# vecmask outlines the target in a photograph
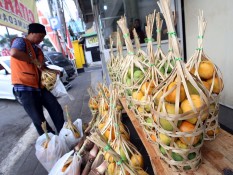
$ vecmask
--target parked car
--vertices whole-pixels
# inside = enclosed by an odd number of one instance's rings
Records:
[[[11,76],[10,61],[9,57],[5,57],[7,56],[3,57],[0,57],[0,98],[7,99],[11,99],[15,100],[16,99],[15,94],[13,90],[13,85],[11,83]]]
[[[3,56],[5,57],[0,57],[0,99],[6,99],[17,100],[20,104],[20,101],[17,97],[14,91],[13,86],[11,83],[11,75],[10,60],[10,56]],[[68,80],[67,82],[68,76],[65,70],[61,67],[54,65],[48,65],[47,67],[51,69],[59,70],[60,72],[60,78],[64,85],[66,89],[69,89],[71,86],[70,82]]]
[[[68,80],[70,81],[74,79],[77,75],[74,67],[70,60],[67,60],[69,59],[65,57],[62,53],[58,52],[57,52],[51,51],[53,52],[44,52],[46,64],[55,65],[60,66],[58,67],[63,67],[68,75]]]

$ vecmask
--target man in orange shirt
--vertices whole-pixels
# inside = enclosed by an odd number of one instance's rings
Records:
[[[43,107],[46,108],[55,126],[58,133],[63,126],[64,122],[64,118],[63,111],[61,107],[56,98],[52,94],[52,93],[42,86],[41,81],[41,70],[45,67],[44,62],[44,56],[42,51],[37,45],[42,42],[46,34],[46,31],[44,26],[38,23],[33,23],[29,25],[28,31],[28,35],[24,38],[20,37],[13,39],[10,52],[11,56],[11,69],[12,83],[14,86],[14,90],[22,103],[25,110],[28,114],[36,128],[39,135],[41,135],[44,133],[41,127],[42,122],[46,121],[45,117],[44,118]],[[47,123],[48,132],[56,133],[52,129],[48,124],[48,122]],[[33,63],[38,62],[41,64],[41,69]]]

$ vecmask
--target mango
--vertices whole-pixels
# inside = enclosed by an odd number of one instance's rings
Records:
[[[197,94],[198,95],[199,94],[195,87],[188,81],[187,80],[187,85],[189,93],[192,94]]]
[[[184,158],[179,154],[174,152],[173,151],[171,157],[176,161],[183,161]]]
[[[125,152],[121,146],[120,151],[120,155],[123,161],[127,161],[127,158]]]
[[[153,119],[149,117],[147,117],[146,120],[147,123],[152,124],[153,123]]]
[[[164,156],[166,153],[165,149],[161,146],[159,146],[160,151]]]
[[[167,69],[167,72],[168,74],[171,73],[173,68],[172,69],[171,64],[174,68],[175,63],[174,60],[171,60],[169,65],[167,61],[164,65],[165,71]],[[168,67],[169,68],[167,68],[167,67]]]
[[[163,129],[167,130],[168,131],[172,131],[173,130],[173,126],[172,125],[168,120],[161,118],[160,119],[160,123]]]
[[[160,71],[164,76],[165,72],[165,68],[163,66],[160,68]]]
[[[170,137],[162,133],[159,133],[159,137],[162,143],[166,145],[170,145],[171,139]]]
[[[210,61],[201,61],[199,66],[198,71],[199,76],[203,79],[209,79],[213,77],[214,70],[214,66],[212,62]]]
[[[136,70],[133,75],[133,78],[134,78],[134,82],[138,82],[139,81],[140,84],[143,81],[144,75],[143,72],[141,70]],[[140,80],[140,81],[139,80]]]
[[[131,79],[127,77],[126,82],[127,86],[132,86],[132,84]]]
[[[182,142],[182,141],[178,139],[175,143],[176,143],[179,148],[186,149],[188,148],[188,146]]]
[[[196,153],[194,151],[193,153],[189,153],[188,155],[188,159],[191,160],[195,158],[196,157]]]

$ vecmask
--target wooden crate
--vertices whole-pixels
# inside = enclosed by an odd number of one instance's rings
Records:
[[[202,150],[201,148],[203,161],[201,165],[197,171],[193,172],[186,173],[174,172],[164,161],[160,159],[159,154],[160,154],[154,145],[149,142],[146,137],[146,134],[142,128],[141,124],[139,122],[132,111],[127,108],[126,101],[124,98],[120,98],[121,102],[127,114],[131,121],[141,140],[150,158],[154,173],[154,174],[159,175],[183,175],[187,174],[192,175],[221,175],[225,173],[223,172],[229,170],[233,171],[233,135],[232,135],[221,129],[220,133],[214,141],[205,141]]]

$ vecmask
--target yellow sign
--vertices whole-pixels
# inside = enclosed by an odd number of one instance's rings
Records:
[[[89,44],[93,44],[98,43],[98,38],[96,37],[91,37],[87,39],[89,43]]]
[[[87,48],[94,47],[98,46],[98,37],[96,36],[92,36],[94,37],[90,37],[86,38],[86,46]]]
[[[23,32],[27,32],[27,28],[28,24],[35,22],[38,22],[38,18],[36,5],[36,1],[34,0],[0,0],[0,25],[10,27]]]

